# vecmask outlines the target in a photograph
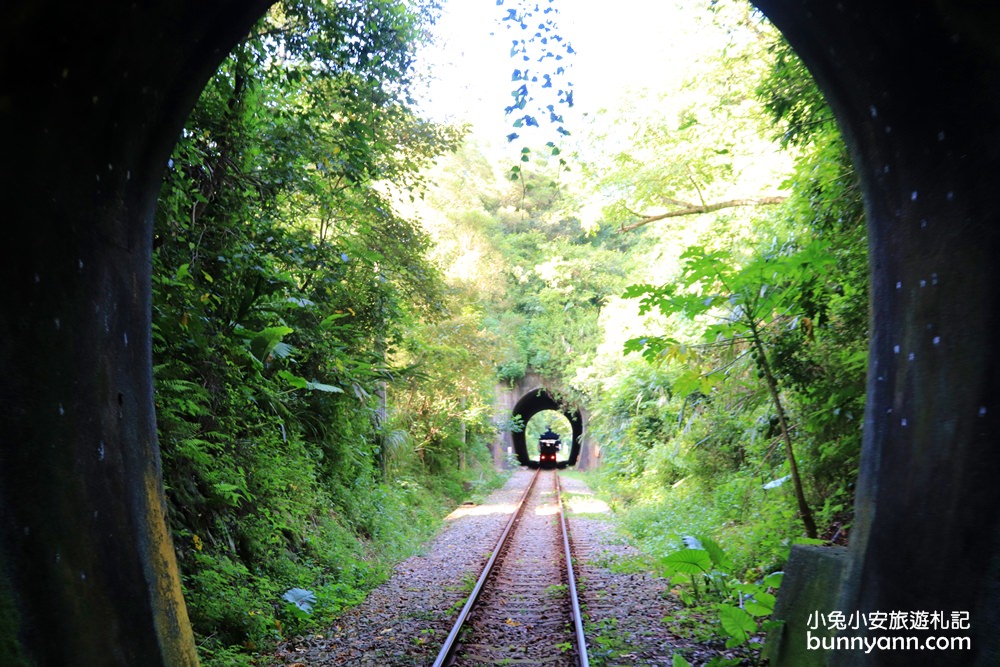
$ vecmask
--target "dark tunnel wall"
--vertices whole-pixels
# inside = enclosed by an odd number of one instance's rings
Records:
[[[537,413],[547,410],[552,410],[562,413],[570,422],[572,430],[570,454],[568,459],[565,463],[561,463],[560,467],[575,466],[579,456],[582,441],[583,427],[582,418],[578,410],[568,410],[554,399],[544,388],[537,388],[527,393],[518,400],[512,411],[513,416],[521,416],[525,425]],[[521,431],[512,433],[513,446],[519,462],[522,466],[537,467],[538,462],[530,459],[528,453],[525,432]]]
[[[0,273],[4,294],[0,315],[0,576],[0,665],[184,666],[198,664],[167,523],[155,424],[151,351],[151,271],[152,217],[165,165],[182,126],[210,75],[270,2],[266,0],[149,1],[98,0],[86,2],[0,2],[0,186],[4,237]]]
[[[15,665],[189,665],[197,663],[165,519],[155,429],[150,352],[150,247],[153,211],[164,161],[197,94],[227,51],[269,3],[257,0],[150,0],[141,3],[10,0],[0,4],[0,187],[4,196],[0,323],[0,663]],[[839,593],[838,607],[846,612],[883,610],[970,611],[972,650],[915,654],[907,651],[838,652],[830,659],[854,666],[995,667],[1000,661],[1000,483],[1000,351],[995,342],[1000,323],[1000,95],[1000,10],[991,3],[936,0],[757,0],[814,72],[845,131],[864,187],[871,234],[872,336],[864,444],[848,563],[841,578],[820,584]],[[810,661],[771,664],[827,664],[821,651],[812,651]],[[789,623],[785,636],[802,642]]]

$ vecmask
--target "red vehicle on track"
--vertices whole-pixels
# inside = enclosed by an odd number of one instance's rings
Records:
[[[545,469],[555,469],[557,466],[557,457],[561,444],[559,435],[552,431],[551,427],[548,427],[546,432],[539,437],[539,467]]]

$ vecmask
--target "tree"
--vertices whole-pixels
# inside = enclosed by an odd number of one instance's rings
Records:
[[[315,589],[318,609],[334,610],[365,588],[371,566],[350,567],[351,554],[360,547],[344,536],[404,535],[379,524],[394,517],[369,516],[363,502],[374,495],[391,504],[394,490],[378,489],[390,435],[379,416],[385,386],[400,374],[394,352],[420,321],[445,317],[445,290],[439,270],[427,260],[428,239],[418,224],[396,211],[395,200],[419,197],[423,183],[420,171],[435,156],[453,147],[460,132],[423,121],[412,109],[408,93],[412,42],[422,38],[421,7],[389,0],[372,3],[289,2],[276,5],[217,71],[188,120],[168,167],[155,222],[153,323],[159,431],[171,519],[193,622],[206,654],[226,654],[229,646],[273,641],[275,627],[297,632],[305,621],[276,602],[289,582]]]
[[[803,320],[796,307],[802,294],[801,285],[817,273],[821,274],[834,262],[821,243],[814,242],[803,248],[777,247],[774,251],[753,256],[743,264],[729,252],[692,247],[683,254],[684,266],[679,282],[656,287],[649,285],[633,285],[626,290],[625,297],[641,298],[640,313],[656,308],[663,315],[681,314],[689,318],[708,316],[717,320],[705,328],[706,345],[740,346],[753,359],[773,405],[784,444],[800,518],[809,537],[817,538],[817,527],[806,496],[788,425],[788,417],[770,358],[773,336],[784,327],[803,325]],[[651,362],[668,355],[681,344],[673,339],[653,336],[630,340],[625,351],[641,351]]]
[[[695,53],[683,71],[687,74],[667,87],[632,90],[593,116],[588,127],[588,143],[613,147],[604,154],[580,146],[584,171],[604,200],[604,223],[626,232],[665,219],[707,214],[739,207],[773,207],[786,199],[780,183],[789,166],[788,156],[775,151],[771,142],[767,110],[755,97],[755,87],[770,65],[771,57],[766,48],[777,33],[760,15],[741,3],[713,3],[712,18],[716,24],[704,39],[719,46],[722,52]]]

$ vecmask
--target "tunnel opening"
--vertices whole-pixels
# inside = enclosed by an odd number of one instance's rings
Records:
[[[572,430],[571,423],[567,417],[560,412],[552,410],[544,410],[535,414],[524,426],[523,430],[525,435],[527,450],[531,459],[552,463],[568,461],[570,453],[570,441]]]
[[[511,434],[515,454],[520,465],[531,468],[538,468],[540,464],[537,453],[529,452],[528,435],[532,430],[527,427],[535,416],[551,411],[560,414],[571,429],[569,434],[562,433],[562,448],[568,448],[568,458],[558,457],[554,467],[563,468],[575,466],[580,454],[584,428],[582,416],[578,409],[566,406],[558,401],[542,386],[524,394],[516,403],[512,410],[512,418],[524,424],[525,428]],[[541,428],[547,428],[547,424]]]

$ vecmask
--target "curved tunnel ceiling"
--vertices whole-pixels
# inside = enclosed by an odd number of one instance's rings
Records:
[[[546,389],[540,387],[527,392],[519,399],[512,409],[513,417],[520,415],[525,426],[534,415],[545,410],[553,410],[561,413],[570,421],[572,431],[570,455],[567,461],[559,463],[559,467],[572,466],[576,464],[580,452],[583,429],[582,419],[578,410],[568,409],[553,398]],[[538,467],[538,461],[530,459],[528,453],[525,432],[523,431],[511,433],[514,450],[521,465],[531,467]]]

